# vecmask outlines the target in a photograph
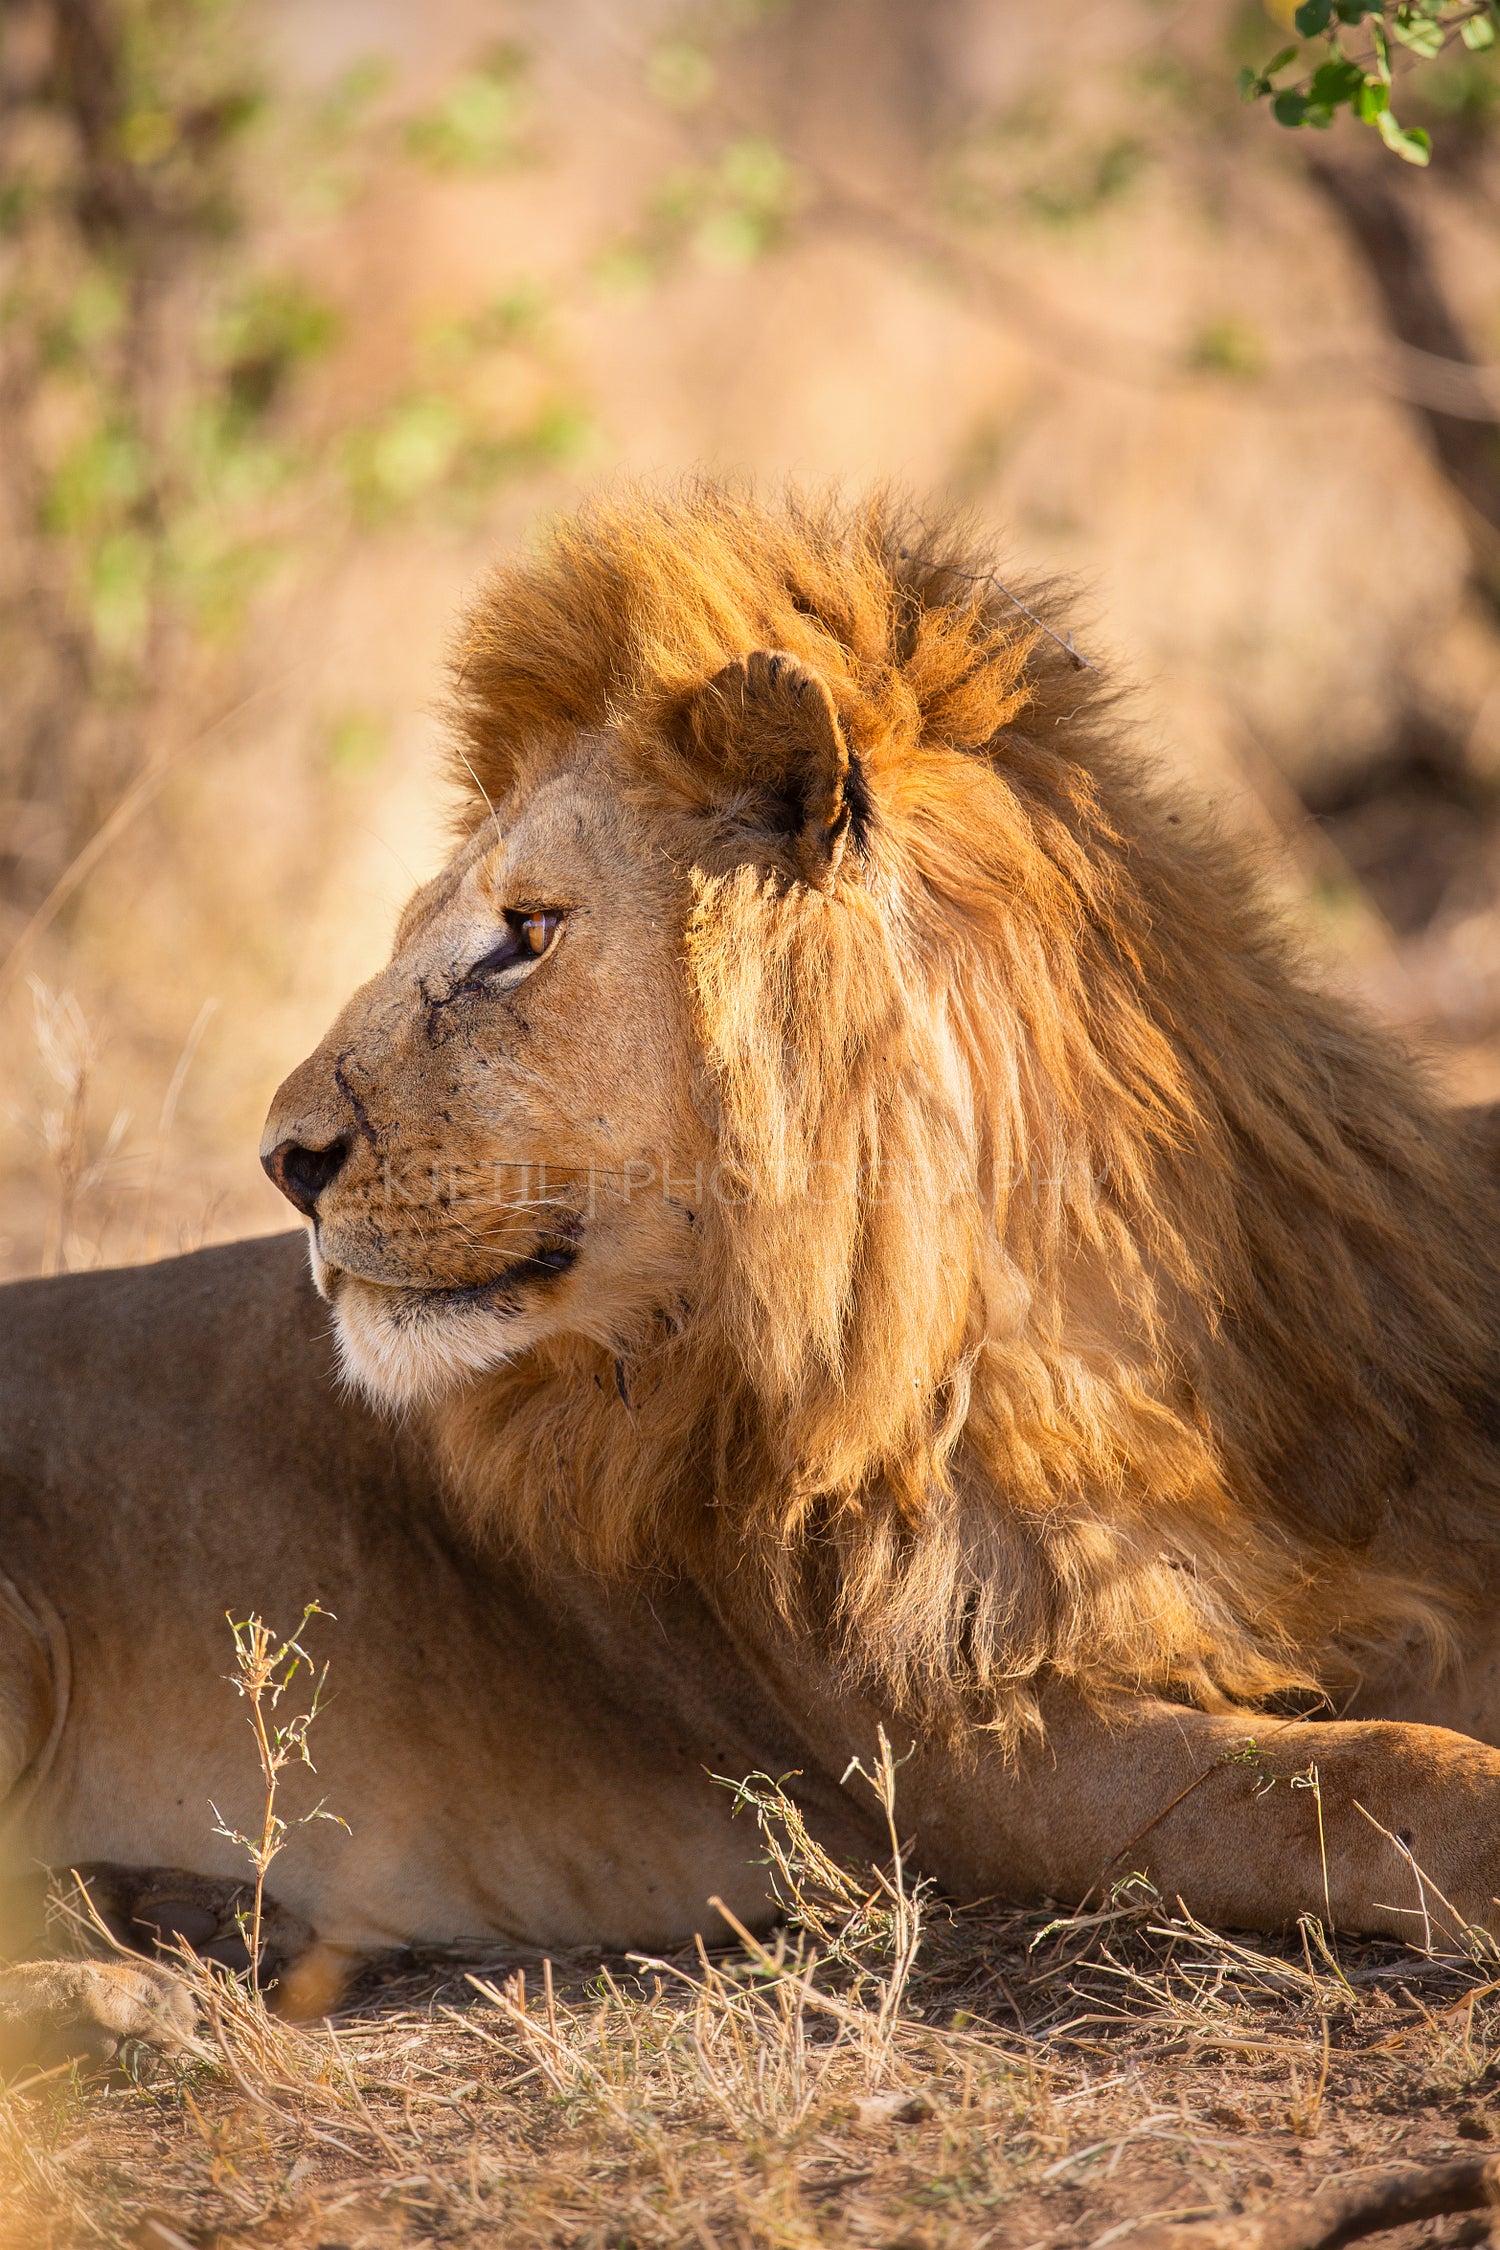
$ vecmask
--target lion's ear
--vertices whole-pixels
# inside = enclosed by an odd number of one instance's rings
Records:
[[[850,837],[862,827],[869,809],[858,758],[850,751],[832,694],[822,676],[791,653],[759,649],[730,662],[694,693],[684,717],[695,748],[711,757],[728,779],[764,791],[766,823],[792,844],[800,873],[815,887],[828,889],[837,873]]]

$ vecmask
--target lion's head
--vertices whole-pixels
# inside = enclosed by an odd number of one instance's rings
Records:
[[[731,1574],[788,1613],[819,1614],[833,1643],[893,1690],[1016,1715],[1046,1668],[1095,1684],[1246,1697],[1352,1670],[1399,1636],[1440,1637],[1457,1603],[1393,1504],[1419,1448],[1428,1507],[1459,1537],[1493,1507],[1495,1448],[1473,1407],[1496,1383],[1498,1224],[1477,1168],[1400,1059],[1299,978],[1233,855],[1163,808],[1112,735],[1111,707],[1030,592],[1023,603],[948,533],[909,526],[889,504],[761,506],[721,488],[596,504],[494,575],[459,639],[455,699],[466,834],[449,867],[410,904],[391,959],[277,1096],[265,1140],[267,1168],[309,1220],[348,1375],[379,1400],[430,1411],[470,1521],[612,1566],[645,1559]]]

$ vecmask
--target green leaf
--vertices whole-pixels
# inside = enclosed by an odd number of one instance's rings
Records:
[[[1303,125],[1309,105],[1304,95],[1291,89],[1277,94],[1271,107],[1277,122],[1286,127],[1295,128]]]
[[[1300,53],[1300,48],[1293,44],[1278,52],[1265,67],[1264,74],[1268,79],[1297,59]]]
[[[1390,96],[1388,87],[1378,79],[1372,77],[1365,80],[1353,105],[1356,114],[1363,123],[1374,125],[1381,113],[1389,109]]]
[[[724,187],[739,200],[759,210],[779,214],[789,205],[793,187],[792,168],[775,142],[762,135],[747,135],[729,146],[721,158],[719,173]]]
[[[154,558],[151,543],[144,533],[131,527],[106,536],[92,555],[87,596],[90,622],[96,638],[107,653],[122,658],[140,657],[149,631],[154,574]]]
[[[1410,50],[1425,59],[1432,59],[1442,52],[1445,36],[1441,24],[1428,18],[1417,16],[1410,7],[1401,7],[1390,25],[1395,37]]]
[[[405,136],[408,153],[437,171],[496,169],[517,159],[519,148],[518,129],[525,105],[526,52],[512,42],[494,46],[475,68],[457,78],[434,110],[409,119]]]
[[[1316,37],[1328,29],[1333,10],[1333,0],[1303,0],[1303,4],[1296,8],[1294,16],[1294,26],[1301,37],[1305,39]]]
[[[647,64],[647,82],[653,97],[674,109],[689,110],[701,107],[713,94],[717,80],[715,65],[709,54],[694,41],[680,37],[666,39],[654,50]]]
[[[1335,0],[1335,13],[1339,22],[1346,25],[1357,25],[1368,15],[1375,12],[1380,0]]]
[[[1310,102],[1333,109],[1354,99],[1364,85],[1364,75],[1359,65],[1342,58],[1323,63],[1313,75],[1308,91]]]
[[[1371,23],[1371,33],[1376,59],[1377,73],[1382,82],[1389,87],[1391,80],[1391,72],[1388,40],[1382,23],[1378,20]]]
[[[423,394],[401,402],[369,429],[352,431],[347,446],[351,479],[357,494],[370,508],[407,505],[441,483],[462,447],[465,431],[462,414],[447,398]]]
[[[1386,146],[1405,161],[1425,167],[1430,161],[1431,144],[1430,136],[1420,128],[1406,129],[1401,127],[1388,108],[1377,117],[1376,125]]]
[[[1493,48],[1496,42],[1496,31],[1493,17],[1487,13],[1470,18],[1461,27],[1461,37],[1465,46],[1472,51],[1479,52]]]
[[[1196,370],[1253,379],[1264,372],[1266,357],[1264,341],[1256,329],[1233,315],[1209,321],[1200,329],[1187,354],[1187,364]]]
[[[1248,66],[1242,66],[1236,78],[1241,99],[1247,102],[1259,98],[1270,91],[1268,82],[1258,73]]]

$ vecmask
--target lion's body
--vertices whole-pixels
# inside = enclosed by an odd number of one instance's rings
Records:
[[[11,1867],[109,1862],[244,1877],[244,1851],[216,1833],[211,1800],[231,1828],[253,1829],[261,1802],[254,1743],[234,1688],[226,1612],[294,1623],[314,1597],[338,1619],[309,1636],[333,1667],[312,1743],[317,1776],[290,1776],[291,1810],[324,1800],[349,1826],[320,1822],[299,1831],[275,1871],[274,1893],[330,1943],[355,1948],[500,1935],[531,1943],[652,1942],[689,1934],[715,1887],[757,1915],[764,1895],[748,1839],[704,1774],[796,1766],[802,1746],[690,1592],[659,1589],[650,1603],[557,1575],[541,1594],[511,1566],[474,1556],[448,1531],[429,1456],[335,1389],[327,1317],[309,1284],[302,1238],[277,1237],[132,1271],[27,1284],[0,1294],[0,1515],[6,1573],[61,1642],[12,1811]]]
[[[311,1598],[331,1609],[338,1700],[318,1722],[319,1785],[354,1831],[300,1830],[278,1877],[285,1901],[337,1944],[471,1935],[652,1940],[693,1928],[711,1891],[764,1911],[753,1846],[704,1772],[800,1767],[812,1812],[836,1844],[863,1833],[841,1773],[882,1721],[916,1740],[903,1800],[928,1867],[959,1890],[1082,1896],[1125,1851],[1208,1915],[1267,1924],[1317,1905],[1366,1928],[1404,1928],[1398,1827],[1464,1915],[1499,1920],[1500,1706],[1500,1202],[1483,1138],[1437,1105],[1394,1045],[1314,988],[1233,853],[1158,801],[1084,672],[969,559],[902,530],[889,511],[770,510],[705,491],[584,513],[495,577],[458,648],[466,833],[448,868],[408,908],[393,956],[276,1097],[266,1167],[306,1217],[345,1377],[381,1414],[339,1397],[324,1326],[282,1243],[12,1294],[3,1365],[12,1770],[44,1757],[15,1832],[44,1860],[141,1858],[239,1872],[205,1805],[246,1826],[253,1778],[226,1667],[225,1609],[292,1622]],[[1247,1718],[1276,1697],[1319,1697],[1398,1723]],[[35,1620],[57,1612],[74,1685],[54,1740],[62,1657]],[[1266,1786],[1314,1764],[1320,1792]]]

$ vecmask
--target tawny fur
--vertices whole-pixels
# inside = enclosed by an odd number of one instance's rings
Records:
[[[590,735],[608,736],[692,895],[683,935],[701,1038],[700,1099],[724,1193],[705,1201],[694,1295],[633,1344],[626,1413],[595,1344],[545,1341],[442,1409],[456,1493],[472,1522],[607,1570],[687,1563],[818,1627],[853,1673],[908,1707],[1020,1726],[1048,1672],[1099,1696],[1151,1688],[1207,1705],[1314,1687],[1337,1695],[1421,1643],[1436,1656],[1494,1582],[1500,1512],[1497,1404],[1500,1213],[1476,1151],[1390,1040],[1313,986],[1236,850],[1163,808],[1107,694],[987,579],[988,556],[878,500],[852,510],[706,488],[598,503],[491,578],[460,639],[456,703],[472,818],[533,786]],[[790,651],[828,683],[872,807],[827,896],[744,839],[766,794],[786,787],[777,743],[712,744],[684,715],[721,665],[760,647]]]

